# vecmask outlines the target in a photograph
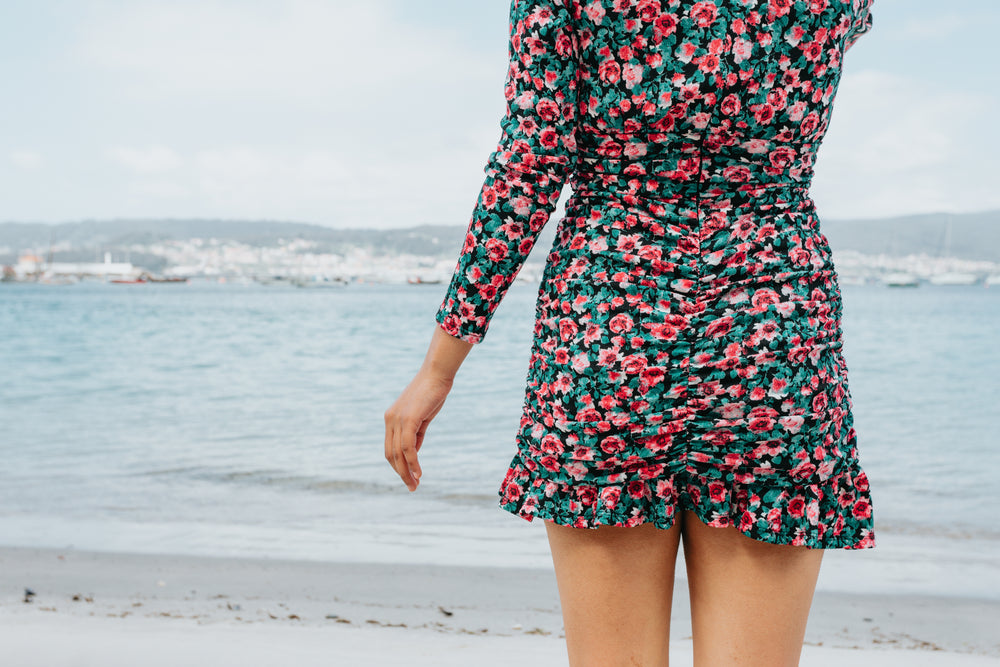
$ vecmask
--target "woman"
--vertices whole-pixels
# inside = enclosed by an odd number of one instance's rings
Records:
[[[501,142],[491,157],[458,264],[436,318],[437,325],[422,369],[386,413],[386,457],[412,492],[422,475],[417,454],[465,356],[484,337],[492,315],[546,223],[566,182],[573,188],[542,275],[517,451],[500,489],[501,507],[524,518],[545,520],[563,611],[569,656],[572,665],[666,665],[675,557],[683,540],[690,592],[695,665],[796,665],[824,549],[874,547],[873,519],[867,478],[859,462],[841,330],[841,294],[829,247],[808,191],[816,152],[827,129],[846,51],[871,25],[871,0],[514,0],[511,10],[510,64]]]

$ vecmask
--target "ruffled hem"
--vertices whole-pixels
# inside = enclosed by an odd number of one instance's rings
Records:
[[[501,508],[529,521],[537,517],[563,525],[585,528],[604,526],[635,526],[650,522],[662,529],[673,527],[678,510],[691,509],[703,523],[715,527],[735,527],[748,537],[765,542],[823,549],[862,549],[875,547],[873,520],[867,475],[856,463],[846,466],[838,473],[820,482],[803,482],[777,472],[765,475],[719,470],[683,473],[649,479],[632,478],[614,483],[565,482],[546,478],[544,468],[519,453],[514,458],[499,490]]]

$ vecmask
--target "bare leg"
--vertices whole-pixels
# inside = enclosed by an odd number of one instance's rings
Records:
[[[806,625],[823,553],[821,549],[767,543],[747,537],[733,527],[710,527],[701,522],[693,512],[685,511],[683,521],[684,552],[690,592],[695,667],[796,667],[799,663]]]
[[[667,667],[668,661],[670,619],[675,567],[681,527],[679,519],[670,530],[659,529],[651,524],[629,527],[572,528],[545,521],[554,564],[562,609],[569,659],[571,667]]]

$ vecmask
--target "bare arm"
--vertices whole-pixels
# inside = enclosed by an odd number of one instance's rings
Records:
[[[505,93],[508,108],[501,122],[501,139],[487,161],[485,177],[450,284],[435,317],[438,323],[422,368],[385,415],[386,424],[385,453],[387,459],[411,491],[416,489],[421,472],[417,457],[428,424],[441,408],[457,371],[472,346],[482,341],[494,312],[519,271],[555,207],[575,154],[577,67],[571,13],[564,0],[511,0],[509,64]]]
[[[453,384],[454,377],[473,345],[449,334],[436,325],[423,363],[415,376],[397,399],[385,412],[385,458],[412,492],[418,487],[421,472],[417,454],[423,443],[424,436],[429,423],[441,408]]]

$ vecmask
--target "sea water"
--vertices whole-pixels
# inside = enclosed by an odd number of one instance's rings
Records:
[[[324,289],[211,282],[128,285],[86,281],[75,285],[0,284],[0,544],[101,550],[365,561],[551,567],[542,521],[529,523],[497,508],[497,489],[512,455],[529,359],[535,286],[515,283],[496,314],[485,341],[471,351],[444,406],[429,427],[421,455],[424,476],[418,492],[410,494],[384,459],[384,412],[418,370],[435,325],[433,317],[446,285],[355,284]],[[870,478],[876,522],[876,549],[860,551],[827,550],[819,587],[842,590],[956,594],[1000,598],[1000,524],[997,520],[1000,460],[1000,288],[923,285],[916,290],[844,284],[844,345],[861,462]]]

